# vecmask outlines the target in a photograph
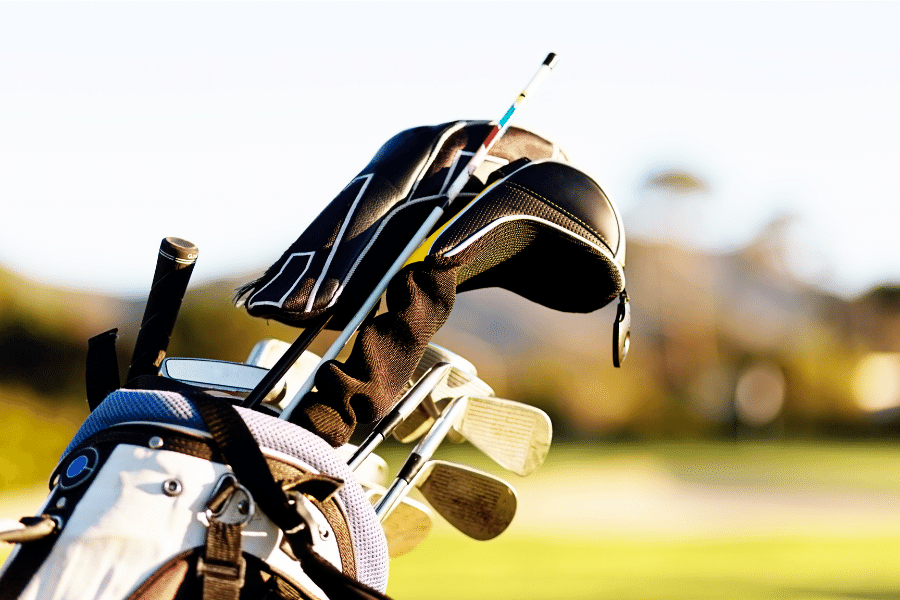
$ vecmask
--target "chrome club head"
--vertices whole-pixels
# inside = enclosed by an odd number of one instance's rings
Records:
[[[442,406],[441,401],[462,396],[492,396],[494,393],[490,386],[477,377],[476,368],[470,362],[458,355],[438,345],[430,343],[417,366],[413,376],[413,382],[417,380],[434,365],[440,362],[449,363],[452,367],[447,376],[436,385],[426,400],[394,429],[393,436],[402,443],[409,443],[419,438],[430,429],[436,417],[440,414]]]
[[[427,505],[405,496],[387,518],[381,523],[387,540],[389,555],[392,559],[410,552],[426,539],[430,532],[433,524],[432,511]],[[379,486],[366,487],[366,497],[374,504],[384,495],[385,489]]]
[[[478,540],[490,540],[501,534],[511,523],[517,509],[517,496],[514,489],[504,480],[482,471],[459,464],[440,460],[429,461],[417,475],[413,483],[435,510],[453,526],[471,538]]]

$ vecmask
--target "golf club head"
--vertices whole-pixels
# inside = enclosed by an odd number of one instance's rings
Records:
[[[409,443],[417,439],[429,430],[434,420],[440,413],[440,401],[465,395],[482,396],[491,396],[494,392],[487,384],[477,377],[476,369],[470,362],[456,354],[438,345],[430,343],[417,366],[411,381],[407,387],[411,387],[413,381],[417,381],[435,364],[442,362],[450,363],[453,367],[448,375],[436,386],[428,398],[402,422],[393,432],[394,437],[402,443]]]
[[[515,491],[508,483],[497,477],[479,470],[459,464],[435,459],[425,464],[413,481],[428,502],[444,519],[467,536],[482,541],[493,539],[505,531],[512,521],[517,507],[517,496]]]
[[[160,366],[159,375],[174,380],[207,390],[215,390],[229,392],[239,396],[246,396],[268,371],[264,368],[247,364],[201,358],[183,357],[166,357]]]
[[[406,496],[381,524],[387,540],[389,556],[392,559],[410,552],[418,546],[430,533],[433,522],[431,509],[424,504]],[[383,487],[377,486],[363,486],[366,490],[366,496],[373,505],[382,497],[385,491]]]
[[[466,407],[452,429],[504,468],[522,476],[530,474],[543,464],[552,440],[552,424],[546,413],[540,409],[520,402],[494,397],[469,397],[456,400],[468,402]]]
[[[319,356],[309,351],[304,351],[300,357],[291,367],[282,380],[283,385],[275,387],[285,391],[278,395],[278,403],[285,401],[289,402],[315,369],[320,360]],[[287,342],[270,338],[259,341],[250,352],[246,364],[270,369],[277,362],[290,346]],[[272,393],[264,401],[271,402]]]

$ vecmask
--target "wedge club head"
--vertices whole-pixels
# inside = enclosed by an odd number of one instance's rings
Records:
[[[430,459],[442,441],[453,433],[459,438],[467,440],[502,467],[522,476],[532,473],[544,462],[552,439],[552,424],[544,411],[532,406],[515,401],[493,397],[475,397],[463,396],[450,402],[430,430],[419,442],[409,455]]]
[[[408,486],[402,479],[395,480],[395,485],[386,491],[383,498],[375,506],[375,511],[383,523],[390,519],[402,504],[412,486],[417,487],[433,509],[454,527],[466,535],[477,540],[490,540],[501,534],[511,523],[517,509],[517,496],[514,489],[506,482],[499,478],[479,470],[452,462],[437,460],[425,462]]]
[[[389,556],[392,559],[410,552],[426,539],[430,532],[433,524],[432,511],[428,506],[412,498],[404,497],[386,520],[381,523],[387,540]],[[384,494],[385,488],[372,486],[366,488],[366,496],[374,506]]]
[[[488,473],[460,464],[440,460],[431,461],[419,472],[413,483],[433,508],[454,527],[473,539],[485,541],[495,538],[508,528],[516,514],[517,498],[515,490],[505,481]]]
[[[458,434],[504,468],[522,476],[530,474],[542,465],[548,453],[552,438],[552,424],[547,414],[540,409],[520,402],[494,397],[465,397],[466,407],[450,431]]]

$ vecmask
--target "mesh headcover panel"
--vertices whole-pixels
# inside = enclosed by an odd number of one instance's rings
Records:
[[[236,407],[260,447],[292,456],[320,472],[340,479],[346,483],[337,493],[346,510],[356,558],[358,579],[363,583],[382,592],[386,589],[388,572],[388,555],[385,536],[371,505],[366,499],[352,472],[325,441],[312,433],[297,426],[259,412]],[[206,431],[203,421],[188,399],[176,392],[119,389],[109,395],[88,417],[62,455],[61,460],[91,436],[116,424],[140,421],[175,425]]]
[[[431,240],[428,254],[450,258],[460,265],[457,291],[491,287],[506,289],[549,308],[567,312],[590,312],[606,305],[624,289],[624,238],[618,216],[612,204],[599,187],[590,177],[569,165],[548,161],[527,165],[513,172],[470,203]]]
[[[345,363],[329,361],[315,373],[316,390],[307,394],[299,408],[291,416],[292,421],[319,434],[334,446],[344,445],[350,438],[357,423],[374,423],[389,412],[401,391],[412,375],[430,340],[450,314],[454,302],[457,277],[456,266],[446,261],[429,260],[427,268],[420,263],[402,270],[391,282],[387,290],[387,312],[370,318],[362,325],[350,355]]]

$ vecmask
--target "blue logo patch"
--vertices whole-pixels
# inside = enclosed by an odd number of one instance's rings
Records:
[[[88,468],[88,457],[81,455],[75,458],[69,465],[66,470],[66,477],[71,479],[76,477],[86,469]]]
[[[77,486],[87,481],[96,470],[100,461],[100,457],[98,451],[92,447],[88,447],[80,450],[71,456],[59,480],[59,485],[62,489],[67,490]]]

